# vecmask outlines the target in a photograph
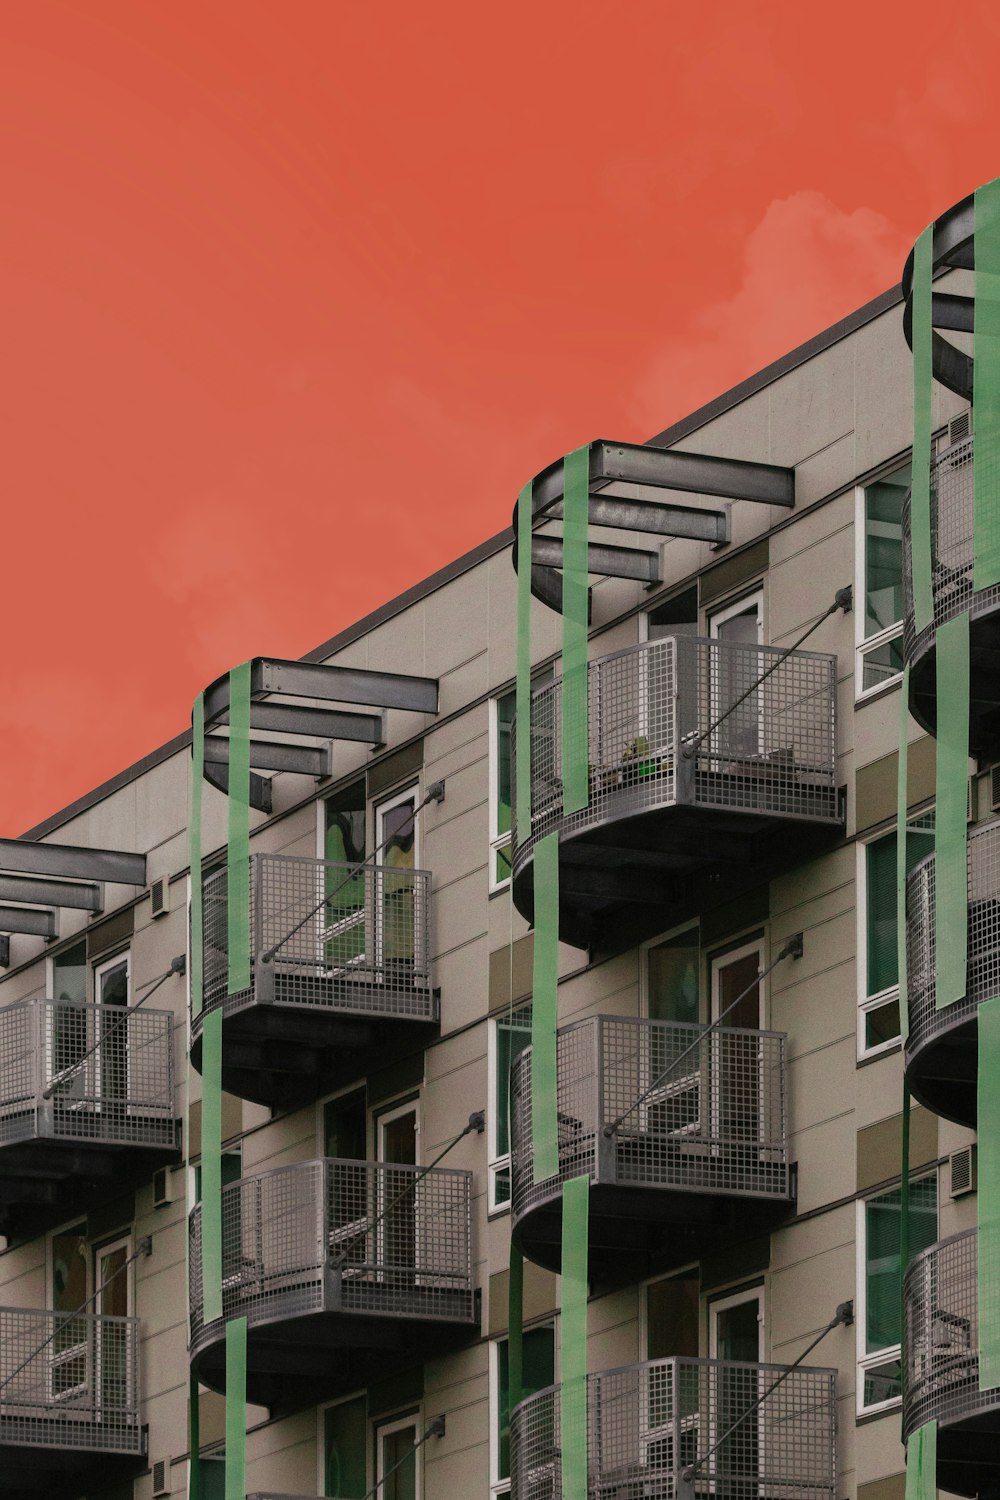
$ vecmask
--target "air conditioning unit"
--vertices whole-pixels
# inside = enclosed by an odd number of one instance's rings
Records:
[[[170,1478],[170,1470],[171,1462],[169,1458],[162,1458],[151,1463],[152,1483],[152,1494],[154,1500],[158,1497],[166,1497],[172,1494]]]
[[[950,1197],[955,1198],[977,1191],[977,1149],[975,1144],[971,1144],[951,1153],[949,1157],[949,1171]]]
[[[970,407],[953,417],[948,424],[948,445],[951,446],[964,441],[972,435],[972,408]]]
[[[976,820],[978,799],[977,795],[976,780],[975,776],[969,776],[967,784],[967,800],[966,819],[967,823],[972,823]]]
[[[1000,763],[991,767],[989,772],[990,780],[990,806],[992,813],[1000,812]]]
[[[151,882],[150,893],[151,917],[155,919],[168,913],[170,908],[169,901],[169,880],[166,876]]]
[[[160,1208],[166,1206],[174,1201],[174,1193],[173,1174],[169,1168],[164,1167],[156,1170],[152,1177],[153,1203],[154,1208]]]

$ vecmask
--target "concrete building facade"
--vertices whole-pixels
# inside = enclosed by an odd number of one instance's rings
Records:
[[[0,1007],[0,1492],[104,1500],[227,1495],[568,1500],[574,1485],[603,1500],[675,1495],[894,1500],[904,1492],[901,1254],[915,1260],[977,1226],[974,1079],[913,1051],[937,799],[933,681],[917,670],[919,635],[907,622],[913,383],[898,288],[637,449],[610,443],[589,448],[590,557],[582,804],[569,805],[560,589],[570,580],[569,469],[560,462],[524,491],[532,552],[530,777],[517,764],[518,577],[505,531],[292,665],[261,657],[207,689],[188,732],[0,850],[4,966]],[[932,467],[962,477],[972,442],[969,400],[939,381],[931,399]],[[538,1052],[540,904],[550,890],[556,860],[557,1026],[548,1078]],[[988,733],[964,767],[970,849],[991,850],[1000,795]],[[559,1391],[582,1357],[562,1325],[585,1318],[587,1461],[560,1442]],[[913,883],[906,922],[913,1109],[905,1113],[897,896],[901,859]],[[982,858],[968,963],[989,964],[994,862]],[[568,1234],[584,1224],[584,1313],[569,1307]],[[906,718],[903,856],[899,856],[900,693],[914,687],[919,716]],[[969,262],[936,266],[935,295],[971,292]],[[587,1216],[566,1218],[566,1184],[589,1181]],[[973,1478],[946,1471],[960,1494],[989,1488],[986,1459]],[[951,1323],[949,1352],[967,1362],[975,1337]],[[192,825],[203,863],[192,912]],[[659,455],[694,455],[695,465],[658,469]],[[555,1112],[547,1147],[536,1124],[544,1106]]]

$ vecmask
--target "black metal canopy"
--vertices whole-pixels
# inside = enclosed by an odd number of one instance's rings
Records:
[[[974,329],[974,300],[971,296],[934,292],[932,296],[932,366],[935,379],[971,403],[973,391],[973,358],[936,331],[972,333]],[[970,194],[934,221],[932,274],[948,269],[975,270],[974,227],[975,209],[974,194]],[[903,319],[904,335],[912,351],[912,306],[914,253],[911,249],[905,264],[902,277],[902,288],[905,300]]]
[[[97,914],[104,910],[104,884],[146,885],[146,855],[127,852],[12,839],[0,839],[0,904],[0,916],[0,932],[25,934],[53,938],[57,936],[56,908],[75,909]]]

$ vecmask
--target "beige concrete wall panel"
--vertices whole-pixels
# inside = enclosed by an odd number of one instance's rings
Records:
[[[489,652],[484,648],[473,653],[446,673],[442,674],[439,680],[439,711],[442,715],[457,713],[469,702],[482,696],[490,690]]]
[[[900,1472],[880,1479],[859,1483],[857,1487],[857,1500],[904,1500],[905,1494],[905,1472]]]
[[[313,1158],[318,1154],[318,1112],[312,1108],[306,1108],[276,1119],[270,1128],[246,1136],[243,1141],[243,1173],[248,1174]]]
[[[530,933],[489,953],[488,988],[490,1012],[507,1009],[509,1005],[530,998],[533,980],[534,933]]]
[[[554,1315],[557,1309],[557,1278],[555,1274],[526,1261],[524,1265],[523,1290],[523,1319],[524,1323]],[[509,1305],[509,1271],[504,1269],[491,1274],[484,1291],[488,1305],[484,1313],[484,1324],[492,1338],[507,1332]],[[506,1216],[504,1222],[510,1226]]]
[[[559,991],[559,1024],[563,1025],[593,1014],[636,1016],[639,1010],[639,996],[636,952],[632,951],[586,974],[561,984]]]
[[[449,650],[447,646],[432,639],[425,627],[426,615],[431,602],[437,594],[415,603],[400,614],[366,633],[367,666],[370,670],[385,671],[422,676],[437,676],[438,672],[428,664],[428,649],[436,653]],[[448,586],[446,593],[461,582],[460,578]]]
[[[770,644],[789,647],[833,601],[838,588],[852,586],[854,569],[853,546],[853,526],[844,522],[839,529],[817,538],[807,546],[803,540],[795,553],[779,563],[773,561],[773,538],[769,594]],[[837,655],[839,670],[851,671],[854,652],[854,614],[839,611],[820,623],[801,649]],[[794,527],[778,535],[787,538],[795,536],[798,528]],[[817,513],[823,517],[835,508],[824,506]]]
[[[484,934],[471,939],[450,952],[438,955],[434,960],[433,983],[441,989],[442,1030],[446,1033],[485,1015],[487,1006],[487,941]]]
[[[505,548],[485,563],[485,613],[489,654],[488,679],[492,691],[499,684],[513,678],[516,672],[516,592],[517,580],[512,567],[510,548]],[[539,616],[542,612],[540,606],[536,606]]]
[[[466,944],[487,936],[484,919],[485,871],[481,868],[475,868],[469,873],[462,873],[459,878],[450,880],[444,888],[435,886],[432,904],[431,947],[432,957],[455,950]],[[462,825],[467,829],[477,821],[470,813],[462,818]],[[438,865],[442,869],[455,870],[457,862],[447,861]],[[482,1013],[480,1005],[473,1014]],[[432,860],[430,864],[433,870],[436,863]]]
[[[778,462],[770,458],[770,390],[764,389],[747,397],[738,404],[685,438],[675,446],[686,451],[702,452],[721,457],[744,459],[760,462]]]
[[[448,774],[448,757],[482,741],[483,748],[481,754],[485,757],[489,719],[487,702],[480,702],[446,723],[430,726],[424,740],[424,762],[427,780],[433,780]],[[502,680],[491,684],[490,691],[511,690],[514,684],[505,684]],[[463,765],[474,757],[463,753],[458,760]]]
[[[470,868],[486,868],[488,848],[488,791],[485,756],[469,747],[464,760],[456,763],[445,778],[446,786],[444,802],[430,804],[421,815],[421,860],[425,867],[434,859],[438,862],[436,886],[444,884]]]
[[[243,1101],[235,1096],[223,1091],[221,1096],[222,1124],[222,1138],[224,1142],[241,1134],[243,1127]],[[188,1155],[193,1157],[201,1154],[201,1130],[202,1108],[200,1098],[190,1103],[188,1128],[189,1134],[189,1146]]]
[[[855,1191],[855,1174],[853,1156],[855,1140],[854,1112],[848,1107],[839,1113],[791,1134],[789,1138],[789,1158],[798,1163],[798,1212],[807,1213],[843,1198],[850,1197]]]
[[[425,1077],[428,1090],[432,1091],[435,1085],[446,1083],[449,1091],[455,1086],[466,1087],[458,1081],[460,1076],[472,1072],[473,1078],[471,1085],[478,1094],[485,1085],[487,1033],[485,1025],[460,1031],[457,1035],[443,1039],[441,1043],[427,1050],[425,1056]],[[469,1106],[485,1108],[485,1102]]]
[[[853,1201],[842,1203],[823,1214],[797,1221],[773,1231],[771,1238],[771,1254],[770,1269],[775,1273],[781,1273],[793,1267],[799,1262],[827,1254],[836,1247],[848,1247],[854,1253],[856,1207]]]
[[[854,430],[854,346],[850,339],[834,344],[770,385],[770,462],[783,465],[799,465]]]
[[[948,1169],[946,1165],[942,1173],[939,1197],[939,1238],[944,1239],[954,1234],[976,1228],[978,1221],[978,1195],[974,1192],[953,1199],[949,1193]]]
[[[839,1116],[849,1100],[849,1094],[845,1087],[845,1078],[849,1078],[854,1066],[854,1032],[838,1042],[796,1055],[789,1067],[789,1133],[792,1138]]]
[[[419,778],[424,764],[424,744],[422,738],[414,740],[391,753],[369,763],[367,773],[367,793],[369,798],[377,799],[395,787],[409,783]]]
[[[471,658],[475,653],[486,649],[488,638],[488,619],[486,606],[489,592],[489,570],[484,564],[480,564],[428,596],[422,605],[426,668],[427,675],[440,677]]]
[[[454,1401],[456,1405],[462,1404],[463,1394],[467,1386],[475,1392],[474,1399],[487,1395],[488,1367],[488,1348],[485,1340],[458,1350],[445,1357],[428,1360],[425,1365],[423,1386],[425,1402]]]
[[[857,472],[855,435],[852,430],[803,460],[796,466],[796,505],[802,507],[811,505],[846,485],[851,485]]]
[[[803,864],[773,880],[770,887],[770,913],[775,926],[772,935],[787,925],[788,931],[800,930],[797,925],[812,919],[825,920],[831,909],[813,909],[813,903],[824,903],[829,897],[835,904],[833,910],[838,909],[844,898],[840,893],[852,891],[855,877],[855,853],[853,847],[844,845],[832,849],[820,858]]]
[[[699,579],[699,602],[703,609],[730,594],[735,594],[766,576],[769,564],[769,540],[765,536],[749,548],[725,556],[702,574]]]
[[[852,1235],[841,1243],[834,1243],[802,1259],[772,1270],[768,1290],[767,1321],[769,1325],[771,1357],[777,1363],[790,1362],[799,1355],[818,1329],[834,1317],[838,1303],[854,1299],[855,1292],[855,1250]],[[847,1366],[854,1361],[856,1330],[839,1328],[829,1334],[808,1362],[812,1364]]]
[[[896,786],[898,774],[898,751],[890,750],[870,762],[863,762],[860,750],[858,755],[859,767],[856,773],[857,826],[859,833],[886,819],[894,819],[896,811]],[[910,808],[935,797],[936,747],[933,737],[919,734],[909,740],[907,756],[907,799]],[[858,720],[864,724],[866,751],[870,750],[874,742],[887,738],[887,725],[884,720],[861,713]],[[883,715],[891,711],[898,725],[898,700],[893,694],[883,709]]]
[[[900,1175],[902,1144],[902,1116],[901,1112],[856,1131],[856,1184],[858,1192],[863,1192],[880,1183]],[[909,1157],[911,1170],[936,1160],[938,1156],[937,1118],[919,1105],[911,1108]]]
[[[887,461],[910,446],[912,441],[913,409],[912,364],[903,340],[899,308],[894,308],[856,331],[851,340],[855,366],[855,415],[857,472],[863,473]]]
[[[857,1425],[854,1434],[854,1455],[859,1497],[872,1481],[884,1480],[906,1465],[900,1437],[900,1413],[898,1408],[874,1420],[869,1420]]]

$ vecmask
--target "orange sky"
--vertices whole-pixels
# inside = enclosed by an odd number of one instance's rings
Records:
[[[551,3],[381,5],[331,0],[8,0],[0,6],[4,466],[0,833],[16,834],[184,728],[195,692],[221,671],[253,654],[296,656],[506,524],[519,485],[552,458],[593,436],[642,440],[896,281],[908,246],[927,220],[1000,169],[1000,25],[990,5],[968,0],[953,17],[931,4],[722,0],[710,5]]]

